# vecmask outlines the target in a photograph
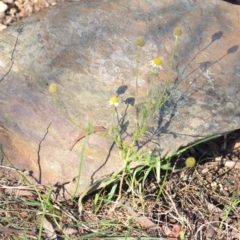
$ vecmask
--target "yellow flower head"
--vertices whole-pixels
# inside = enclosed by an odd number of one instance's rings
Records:
[[[53,84],[50,84],[48,89],[49,91],[49,93],[54,94],[58,91],[58,88],[56,84],[55,83],[51,83]]]
[[[186,168],[187,167],[192,167],[196,165],[196,159],[193,157],[188,157],[185,161]]]
[[[180,27],[176,27],[174,30],[174,36],[176,37],[180,37],[182,34],[182,29]]]
[[[111,97],[109,101],[110,105],[114,105],[116,108],[119,104],[119,100],[118,97],[114,96],[112,97]]]
[[[159,58],[156,58],[151,61],[151,65],[155,68],[161,69],[162,67],[161,68],[162,62],[163,61]]]
[[[144,38],[141,37],[137,39],[136,43],[138,47],[143,47],[145,45],[145,41]]]

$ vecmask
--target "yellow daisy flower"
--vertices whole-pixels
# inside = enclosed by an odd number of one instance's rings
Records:
[[[116,108],[119,104],[119,100],[117,96],[112,96],[114,97],[111,97],[109,101],[110,105],[114,105]]]
[[[151,64],[153,68],[162,69],[161,64],[162,66],[162,60],[159,58],[154,58],[151,62]]]

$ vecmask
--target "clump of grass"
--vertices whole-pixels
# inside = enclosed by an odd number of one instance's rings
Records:
[[[121,121],[116,107],[120,104],[117,96],[111,97],[109,102],[111,103],[113,111],[113,119],[112,138],[120,150],[120,155],[124,165],[122,171],[117,173],[116,177],[120,179],[117,197],[117,201],[121,199],[121,196],[124,180],[128,175],[131,180],[129,185],[132,186],[136,180],[135,178],[138,172],[143,168],[139,168],[133,173],[130,167],[131,162],[137,161],[150,169],[147,170],[148,174],[151,170],[155,169],[156,179],[159,184],[160,182],[160,170],[165,168],[167,165],[167,170],[171,170],[170,162],[170,158],[163,159],[155,149],[150,149],[143,151],[144,150],[139,151],[139,143],[142,141],[149,141],[144,138],[150,126],[149,123],[153,116],[160,113],[161,109],[171,96],[168,91],[169,83],[169,78],[165,83],[162,89],[155,90],[152,85],[152,79],[150,82],[147,92],[147,96],[140,96],[139,91],[139,72],[142,49],[146,43],[145,38],[141,37],[137,39],[136,44],[137,48],[136,53],[135,88],[135,102],[134,106],[136,114],[135,119],[136,124],[134,131],[131,135],[132,138],[130,143],[126,143],[124,140],[123,131],[121,131]],[[150,64],[152,68],[152,76],[162,69],[163,60],[159,57],[155,57]],[[175,40],[172,53],[170,60],[170,69],[172,69],[173,60],[177,45],[178,38],[182,34],[182,30],[177,27],[174,31]],[[117,188],[117,184],[114,184],[109,196],[110,196],[109,201],[116,194]],[[142,98],[146,98],[146,103],[140,102]],[[145,178],[142,179],[144,182]],[[139,107],[141,103],[141,108]]]
[[[238,193],[232,196],[230,202],[228,206],[227,204],[224,208],[224,215],[221,222],[220,223],[219,228],[222,229],[225,221],[226,221],[226,224],[227,223],[226,219],[227,220],[231,212],[236,209],[237,205],[239,208],[240,202],[240,194],[238,191]]]
[[[134,131],[131,135],[131,142],[125,142],[124,132],[121,129],[121,119],[119,119],[118,109],[117,108],[120,103],[118,97],[112,97],[110,101],[113,111],[113,121],[112,138],[118,147],[123,164],[123,168],[106,180],[104,186],[106,187],[110,182],[112,187],[110,190],[105,203],[109,203],[115,199],[116,203],[121,199],[124,185],[125,183],[131,189],[133,202],[136,194],[134,191],[134,186],[138,185],[138,196],[144,195],[144,185],[148,176],[154,173],[155,179],[159,186],[159,191],[156,200],[161,196],[170,171],[176,172],[183,171],[188,168],[193,168],[196,164],[196,159],[193,157],[188,157],[185,162],[185,166],[177,169],[172,165],[171,160],[174,156],[178,155],[190,148],[200,143],[216,137],[214,136],[207,139],[201,140],[176,152],[169,156],[162,157],[157,149],[147,149],[143,150],[139,148],[139,142],[149,141],[146,138],[146,134],[150,126],[150,121],[154,115],[161,113],[161,108],[168,102],[172,95],[173,90],[169,90],[170,79],[173,65],[174,56],[176,51],[179,38],[182,34],[182,29],[178,27],[174,29],[174,35],[175,39],[173,43],[173,49],[170,57],[169,68],[167,79],[161,89],[155,90],[150,80],[147,96],[140,96],[139,91],[139,85],[138,80],[139,76],[140,60],[142,49],[146,43],[145,39],[141,37],[136,41],[137,45],[136,64],[135,93],[135,103],[134,105],[136,113],[135,119],[136,123]],[[152,76],[162,69],[163,60],[159,57],[155,57],[151,62],[152,72]],[[95,200],[95,204],[98,205],[98,210],[104,203],[103,199],[100,204],[99,202],[101,192],[99,192]],[[131,163],[138,161],[140,166],[133,170],[130,167]],[[144,98],[146,99],[145,103],[140,100]],[[142,201],[142,206],[144,206],[144,201]],[[143,176],[139,178],[139,177],[144,172]],[[141,108],[139,107],[141,103]]]

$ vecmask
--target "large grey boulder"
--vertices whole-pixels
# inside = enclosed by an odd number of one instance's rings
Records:
[[[240,8],[222,1],[198,1],[182,0],[178,1],[112,0],[88,0],[61,4],[47,9],[3,31],[0,37],[0,73],[2,77],[0,84],[0,138],[4,152],[17,168],[32,171],[32,176],[40,183],[62,185],[70,195],[75,191],[75,183],[71,181],[78,175],[83,140],[76,144],[73,149],[68,150],[82,131],[68,120],[73,118],[75,123],[87,128],[89,123],[110,130],[113,125],[113,111],[108,105],[109,97],[120,93],[119,117],[123,117],[127,107],[125,120],[128,124],[127,133],[131,134],[135,125],[135,108],[124,101],[128,98],[135,97],[136,57],[137,50],[136,39],[143,36],[147,44],[142,48],[139,66],[139,86],[140,104],[144,101],[152,72],[150,61],[159,55],[163,60],[163,69],[155,73],[152,79],[154,89],[162,88],[168,79],[169,73],[168,67],[174,40],[173,29],[178,26],[182,28],[183,34],[179,39],[169,85],[171,97],[158,114],[151,119],[151,131],[155,132],[154,141],[162,156],[171,154],[179,148],[199,139],[219,133],[235,130],[240,127],[240,70],[239,61],[240,57],[239,44],[240,35],[239,20]],[[119,155],[119,151],[110,138],[100,131],[89,136],[85,151],[79,193],[98,179],[121,169],[123,162]],[[48,86],[52,83],[58,84],[58,92],[56,98],[48,93]],[[155,145],[149,144],[144,147],[150,150]],[[2,165],[8,164],[6,158],[2,158]]]

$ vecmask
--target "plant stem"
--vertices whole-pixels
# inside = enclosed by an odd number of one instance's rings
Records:
[[[173,61],[176,49],[178,41],[178,36],[175,36],[175,40],[172,53],[170,61],[170,74],[172,70]]]
[[[88,134],[85,135],[87,136],[85,136],[82,148],[81,155],[80,154],[79,168],[77,180],[77,182],[74,194],[73,195],[71,198],[71,200],[72,202],[74,198],[75,198],[79,188],[81,177],[82,169],[84,158],[85,149],[87,140],[88,140]],[[89,133],[89,130],[88,131]]]
[[[138,133],[139,125],[139,108],[138,104],[139,104],[138,102],[139,98],[138,87],[138,83],[139,67],[139,61],[141,53],[141,48],[138,48],[137,52],[136,61],[136,79],[135,94],[135,98],[136,114],[136,133]]]

